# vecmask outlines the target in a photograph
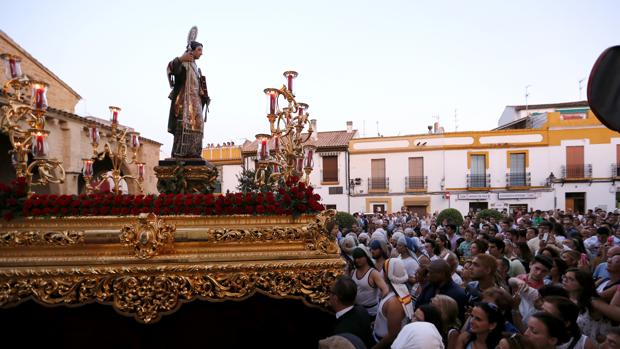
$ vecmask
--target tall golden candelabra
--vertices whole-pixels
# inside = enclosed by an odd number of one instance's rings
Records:
[[[55,159],[48,159],[49,148],[47,142],[49,131],[45,129],[45,116],[48,105],[46,95],[48,86],[45,82],[33,80],[21,73],[21,58],[7,53],[0,55],[8,81],[4,85],[2,93],[8,98],[8,105],[1,107],[0,131],[8,136],[12,147],[10,151],[17,178],[22,177],[26,179],[28,196],[32,195],[31,189],[33,185],[46,185],[50,183],[63,183],[65,178],[65,171],[62,166],[62,162]],[[33,155],[29,164],[29,153]],[[33,180],[35,170],[38,177]]]
[[[268,98],[269,110],[267,115],[270,125],[270,134],[257,134],[256,138],[258,143],[257,154],[258,165],[257,174],[257,182],[262,184],[269,183],[277,183],[280,178],[288,179],[293,176],[301,178],[305,183],[310,183],[310,174],[313,168],[313,157],[317,147],[310,145],[304,145],[310,138],[313,131],[312,125],[309,119],[308,104],[297,101],[293,91],[293,80],[299,75],[294,71],[287,71],[283,74],[288,82],[279,89],[267,88],[264,91]],[[267,179],[265,175],[267,167],[271,169],[271,175]],[[283,100],[286,106],[280,108],[280,100]],[[270,151],[270,143],[273,144],[273,155]],[[307,126],[307,133],[303,133]]]
[[[108,141],[103,145],[103,151],[99,152],[100,134],[97,124],[93,123],[88,127],[89,137],[93,150],[93,156],[84,160],[83,174],[86,184],[86,189],[87,193],[91,193],[96,190],[100,189],[102,184],[110,179],[113,181],[114,186],[113,190],[115,194],[119,194],[120,190],[121,181],[126,180],[132,180],[136,182],[142,194],[143,188],[142,184],[144,180],[145,168],[145,164],[137,160],[137,153],[140,147],[139,132],[128,132],[128,128],[119,128],[118,117],[121,109],[114,106],[110,106],[111,133],[107,135],[109,139],[115,147],[112,150],[112,146]],[[98,182],[94,185],[92,182],[94,174],[93,167],[94,162],[103,160],[107,155],[112,163],[112,169],[111,173],[102,174]],[[134,164],[137,166],[138,177],[121,174],[121,168],[123,164],[129,165]],[[130,160],[128,158],[128,145],[132,151],[132,156]]]

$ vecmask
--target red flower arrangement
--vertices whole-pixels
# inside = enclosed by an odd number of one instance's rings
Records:
[[[26,217],[55,216],[85,216],[138,215],[142,213],[154,213],[158,215],[221,215],[242,214],[259,215],[268,214],[297,216],[306,213],[315,213],[323,210],[324,206],[319,202],[321,197],[313,192],[313,187],[307,186],[296,178],[291,178],[276,192],[209,194],[172,194],[150,195],[117,195],[110,193],[71,195],[33,195],[29,198],[25,198],[25,181],[22,190],[16,187],[10,188],[0,184],[0,211],[6,211]],[[6,191],[12,195],[1,195]],[[5,214],[5,219],[12,219]]]

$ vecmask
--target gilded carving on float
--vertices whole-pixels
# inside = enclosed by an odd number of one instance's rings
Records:
[[[9,231],[7,232],[0,232],[0,247],[44,246],[49,247],[58,246],[58,247],[84,244],[84,231]]]
[[[16,306],[25,301],[34,300],[45,305],[81,305],[95,302],[111,305],[120,313],[143,323],[154,323],[164,315],[173,313],[184,303],[198,299],[212,301],[241,300],[258,293],[277,298],[299,299],[309,306],[324,307],[329,297],[329,286],[342,271],[345,264],[338,254],[335,237],[329,236],[325,226],[335,217],[335,211],[327,210],[317,215],[287,216],[157,216],[153,215],[116,217],[66,217],[62,219],[18,219],[0,224],[0,233],[2,252],[0,259],[0,308]],[[127,254],[127,246],[131,247],[135,253]]]
[[[166,251],[172,249],[174,241],[174,233],[176,229],[174,225],[165,223],[162,219],[158,219],[155,214],[151,213],[144,215],[140,215],[138,223],[130,224],[125,225],[121,230],[120,241],[124,246],[133,247],[136,257],[143,259],[147,259]]]
[[[274,297],[300,299],[308,306],[325,306],[329,296],[328,287],[341,272],[343,263],[339,260],[293,263],[249,263],[245,265],[221,265],[213,267],[201,265],[181,266],[169,268],[84,268],[69,270],[30,270],[34,275],[25,279],[19,276],[20,272],[2,272],[3,281],[0,285],[0,307],[14,306],[32,297],[45,305],[75,305],[96,302],[110,304],[122,314],[135,317],[139,322],[150,323],[158,321],[162,315],[170,313],[178,309],[182,303],[197,299],[213,301],[244,299],[258,292]]]

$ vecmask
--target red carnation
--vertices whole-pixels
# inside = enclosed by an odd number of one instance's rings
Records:
[[[264,206],[257,206],[256,209],[256,213],[259,214],[263,214],[265,213],[265,209]]]

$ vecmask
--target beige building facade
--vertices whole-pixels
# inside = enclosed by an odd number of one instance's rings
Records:
[[[66,181],[61,184],[52,184],[47,187],[33,187],[35,193],[76,194],[84,192],[84,180],[82,175],[83,159],[91,157],[93,152],[88,135],[88,126],[94,123],[99,127],[101,140],[99,150],[103,150],[103,144],[112,141],[108,138],[111,130],[110,122],[105,119],[90,117],[86,118],[75,114],[75,106],[81,98],[79,94],[9,37],[4,32],[0,31],[0,53],[8,53],[20,57],[22,72],[30,78],[43,81],[49,84],[47,95],[49,107],[46,114],[46,128],[50,133],[47,139],[49,146],[49,158],[61,160],[66,173]],[[138,150],[138,160],[145,163],[146,172],[143,187],[145,193],[157,193],[157,180],[153,172],[153,168],[158,165],[161,143],[140,136],[140,146]],[[0,133],[0,181],[5,183],[15,178],[15,172],[8,152],[11,146],[7,135]],[[94,162],[94,169],[95,175],[104,173],[112,169],[112,165],[109,159]],[[137,167],[133,165],[124,165],[121,170],[123,174],[137,176]],[[128,181],[128,192],[134,194],[139,192],[137,184]],[[3,87],[7,80],[3,70],[0,75],[0,83]],[[0,106],[8,104],[8,99],[0,95]]]

